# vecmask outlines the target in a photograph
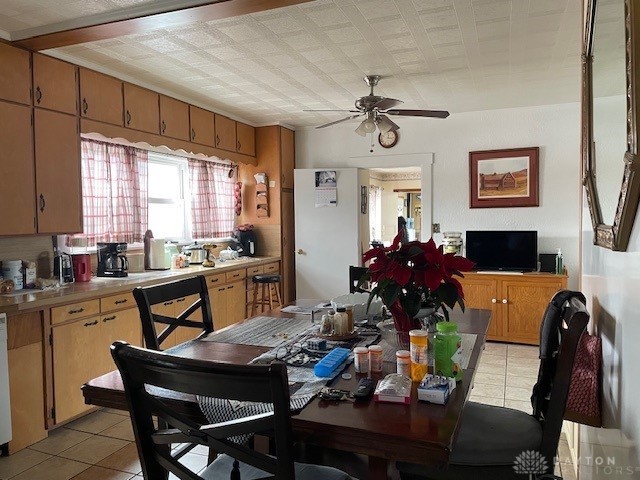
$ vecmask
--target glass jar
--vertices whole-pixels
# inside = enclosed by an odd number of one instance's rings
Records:
[[[457,324],[450,322],[439,322],[436,326],[437,331],[435,337],[434,353],[435,359],[435,374],[454,378],[458,381],[462,380],[463,371],[461,366],[462,358],[462,349],[461,338],[457,330]]]
[[[445,253],[453,253],[459,255],[462,253],[463,240],[462,239],[462,232],[444,232],[443,247]]]

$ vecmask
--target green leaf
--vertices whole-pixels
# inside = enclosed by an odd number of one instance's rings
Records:
[[[385,305],[389,306],[393,304],[398,297],[401,291],[401,286],[395,283],[386,287],[382,293],[381,297]]]

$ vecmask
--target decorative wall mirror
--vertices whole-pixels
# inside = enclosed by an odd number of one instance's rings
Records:
[[[640,86],[640,23],[640,6],[636,0],[589,0],[586,22],[583,58],[582,135],[583,181],[585,186],[594,232],[594,244],[620,252],[626,250],[635,218],[640,197],[640,161],[638,154],[640,99],[637,90]]]

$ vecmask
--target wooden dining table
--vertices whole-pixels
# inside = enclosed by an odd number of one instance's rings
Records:
[[[369,478],[373,480],[386,479],[388,462],[403,461],[446,468],[461,421],[462,411],[472,388],[474,375],[484,346],[491,313],[485,310],[467,309],[464,313],[457,309],[450,314],[451,321],[458,323],[459,333],[469,333],[477,336],[468,365],[446,405],[439,405],[418,401],[415,382],[413,385],[410,404],[377,403],[373,399],[355,402],[326,400],[316,397],[298,413],[292,416],[292,425],[296,439],[311,445],[367,455],[369,459]],[[266,347],[199,340],[192,340],[167,350],[171,354],[184,357],[245,364],[271,348]],[[88,381],[82,388],[86,404],[123,410],[128,409],[123,385],[118,370]],[[205,421],[195,397],[181,393],[162,391],[162,399],[178,411],[185,412],[197,419]],[[353,374],[348,380],[339,376],[329,385],[334,388],[354,391],[361,374],[356,374],[351,364],[345,372]],[[284,313],[279,308],[259,315],[280,318],[284,321],[291,318],[304,318],[297,314]],[[384,362],[382,374],[372,374],[374,379],[396,371],[395,362]],[[318,300],[297,300],[294,305],[305,306],[318,305]],[[217,331],[208,335],[217,335]]]

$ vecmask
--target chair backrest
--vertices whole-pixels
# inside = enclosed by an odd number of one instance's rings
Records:
[[[164,353],[131,346],[123,342],[115,342],[111,348],[112,355],[122,377],[144,477],[148,479],[166,478],[166,473],[170,472],[182,479],[201,479],[177,461],[179,452],[171,453],[171,443],[201,444],[269,473],[281,480],[294,480],[293,440],[289,404],[288,378],[285,364],[278,362],[267,365],[238,365],[177,357]],[[200,423],[186,413],[149,393],[150,386],[193,395],[206,396],[239,401],[265,402],[274,404],[272,412],[211,425]],[[231,437],[266,431],[272,431],[275,439],[275,457],[260,453],[229,439]],[[154,428],[153,415],[158,416],[159,424],[172,425],[169,429]]]
[[[200,332],[194,332],[194,338],[213,331],[213,320],[205,276],[200,275],[191,278],[145,287],[138,287],[133,290],[133,294],[139,309],[142,325],[142,329],[146,347],[155,350],[160,350],[162,342],[167,339],[170,334],[179,327],[187,327],[200,330]],[[185,305],[185,309],[175,317],[152,312],[154,306],[167,303],[196,294],[198,295],[198,299],[190,305]],[[188,318],[199,310],[201,311],[201,321]],[[155,323],[167,325],[158,335]]]
[[[370,291],[362,287],[369,282],[361,282],[362,278],[368,271],[368,267],[349,266],[349,293],[356,293],[360,292],[367,293]]]
[[[543,425],[543,433],[540,453],[548,460],[555,458],[558,446],[568,395],[574,361],[580,338],[586,330],[590,318],[584,303],[584,296],[579,292],[567,292],[573,295],[562,292],[558,292],[550,304],[550,309],[559,309],[553,314],[549,314],[549,308],[545,315],[541,328],[540,351],[541,362],[537,382],[533,389],[532,402],[534,409],[534,414]],[[554,462],[550,461],[549,465],[552,472]]]

